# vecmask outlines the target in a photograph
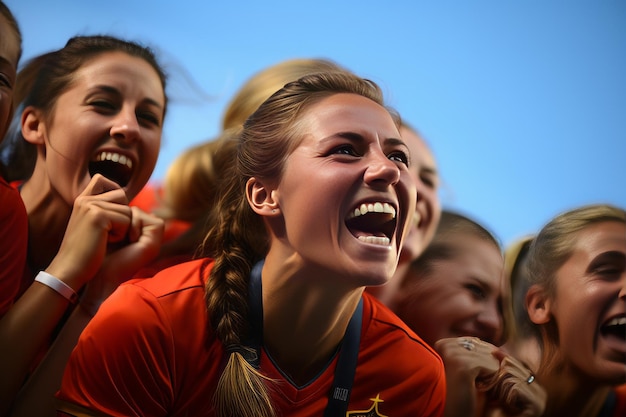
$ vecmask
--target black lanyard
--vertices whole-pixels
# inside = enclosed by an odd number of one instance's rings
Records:
[[[360,341],[363,303],[361,299],[348,325],[339,354],[333,382],[324,416],[329,417],[345,416],[346,414],[356,369]],[[246,346],[254,350],[254,354],[247,357],[248,362],[258,369],[260,365],[260,353],[263,337],[263,317],[261,273],[264,261],[260,261],[252,268],[249,287],[250,309],[252,330],[250,340],[246,341]]]

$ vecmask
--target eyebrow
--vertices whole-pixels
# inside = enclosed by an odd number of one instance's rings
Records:
[[[96,85],[90,90],[99,90],[112,94],[120,96],[122,95],[120,91],[116,88],[108,85]],[[151,98],[147,97],[142,100],[142,102],[150,104],[160,109],[163,109],[163,106],[155,100]]]
[[[593,258],[589,265],[589,270],[597,266],[597,264],[607,262],[626,262],[626,254],[622,252],[618,251],[609,251],[600,254]]]
[[[356,132],[350,131],[343,132],[339,132],[331,136],[338,136],[347,139],[351,141],[360,143],[365,141],[365,137],[361,134]],[[408,147],[405,142],[401,139],[391,137],[393,138],[387,138],[383,139],[384,144],[398,145],[406,147],[408,150]]]

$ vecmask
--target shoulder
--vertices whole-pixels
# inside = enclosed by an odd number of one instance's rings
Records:
[[[399,372],[404,372],[421,374],[425,379],[440,380],[444,377],[443,362],[438,353],[425,342],[390,310],[371,294],[365,293],[363,297],[364,301],[363,320],[363,347],[380,357],[379,361],[384,362],[391,357],[394,362],[400,364]]]
[[[442,415],[446,392],[445,377],[443,363],[439,355],[382,303],[371,294],[365,293],[363,297],[363,324],[361,346],[359,357],[360,364],[358,371],[362,380],[364,385],[375,384],[382,400],[387,401],[387,406],[392,408],[402,404],[404,412],[408,407],[414,410],[419,410],[418,414],[426,416]]]
[[[378,338],[385,334],[385,340],[389,341],[391,337],[399,343],[405,344],[415,350],[424,353],[425,356],[431,358],[437,362],[441,362],[439,355],[398,317],[375,297],[368,293],[364,293],[363,297],[364,301],[364,323],[369,321],[369,327],[366,334],[368,338]]]
[[[135,287],[132,291],[144,291],[158,298],[177,294],[183,291],[195,289],[199,288],[204,289],[204,285],[214,262],[208,258],[200,259],[179,263],[161,270],[152,277],[148,278],[138,278],[128,281],[119,287],[122,288],[129,286]]]

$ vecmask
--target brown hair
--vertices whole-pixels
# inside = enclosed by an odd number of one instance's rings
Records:
[[[216,335],[228,349],[228,360],[215,392],[215,407],[219,416],[273,416],[274,412],[263,376],[246,362],[242,354],[231,346],[241,346],[251,329],[248,320],[248,282],[252,266],[266,255],[268,248],[267,234],[262,218],[253,212],[245,198],[245,187],[247,180],[253,176],[258,178],[280,180],[285,160],[300,143],[302,134],[298,126],[299,119],[310,106],[324,98],[339,93],[359,94],[383,105],[382,92],[376,84],[344,71],[337,71],[308,75],[286,85],[264,102],[246,122],[239,136],[236,160],[230,172],[225,175],[216,206],[216,219],[205,240],[215,246],[215,262],[206,286],[206,300],[212,326]]]

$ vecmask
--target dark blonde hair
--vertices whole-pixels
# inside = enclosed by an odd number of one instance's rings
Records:
[[[555,295],[556,282],[556,273],[572,255],[576,247],[579,233],[589,226],[603,222],[612,222],[626,223],[626,212],[622,209],[614,206],[602,204],[584,206],[562,213],[554,218],[544,226],[532,242],[529,249],[527,265],[528,278],[530,286],[536,285],[542,288],[550,298]],[[544,363],[540,366],[545,367],[553,366],[550,362],[544,362],[556,357],[558,349],[558,326],[552,320],[545,324],[538,325],[541,336],[540,343],[543,353]]]
[[[300,117],[315,103],[327,97],[340,93],[358,94],[383,105],[382,92],[376,84],[347,72],[337,71],[308,75],[286,85],[264,102],[246,122],[238,138],[236,161],[230,171],[224,175],[224,182],[220,185],[219,198],[215,207],[216,213],[215,222],[204,240],[214,247],[215,262],[206,285],[206,301],[213,329],[217,337],[227,349],[228,360],[217,387],[214,400],[218,416],[273,416],[274,412],[264,377],[246,361],[238,349],[251,331],[248,315],[248,283],[252,266],[266,255],[269,245],[263,219],[252,211],[246,199],[245,188],[247,180],[253,176],[262,179],[280,180],[285,161],[302,140],[302,132],[298,125]]]

